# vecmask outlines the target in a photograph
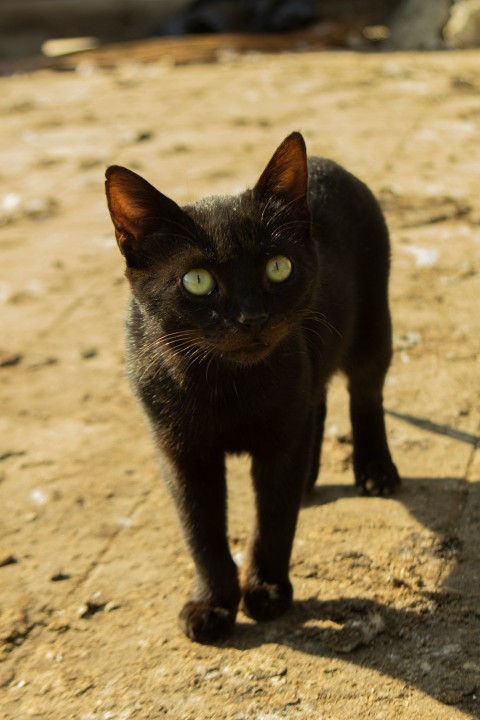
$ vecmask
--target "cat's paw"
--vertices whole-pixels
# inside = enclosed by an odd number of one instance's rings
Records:
[[[380,496],[393,495],[402,482],[396,467],[389,459],[385,461],[371,461],[365,464],[362,468],[358,468],[355,473],[357,486],[361,495]]]
[[[242,595],[241,608],[245,614],[255,620],[260,621],[272,620],[285,612],[291,604],[293,595],[293,591],[291,583],[287,581],[282,583],[268,583],[248,584],[243,588]]]
[[[206,644],[215,642],[224,638],[232,633],[234,627],[236,615],[236,611],[221,607],[215,606],[200,602],[190,601],[184,605],[179,615],[179,620],[180,626],[184,633],[191,639],[197,642]]]

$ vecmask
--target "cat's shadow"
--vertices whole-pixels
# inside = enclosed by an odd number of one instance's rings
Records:
[[[322,506],[334,503],[341,499],[350,498],[354,498],[358,496],[358,492],[354,485],[346,485],[340,484],[336,485],[333,484],[329,485],[316,485],[305,497],[302,504],[302,508],[306,508],[318,506]]]
[[[329,660],[329,669],[338,672],[340,662],[346,662],[375,671],[401,681],[402,685],[414,687],[438,701],[469,713],[471,717],[480,718],[480,711],[477,695],[479,686],[477,673],[458,670],[464,667],[478,667],[478,650],[472,658],[472,637],[468,638],[469,650],[461,644],[466,640],[465,609],[458,608],[456,600],[447,593],[437,593],[431,600],[436,609],[420,615],[413,609],[396,609],[364,597],[324,601],[314,598],[295,602],[291,611],[282,620],[262,625],[239,622],[234,640],[228,645],[244,650],[275,643],[292,648],[297,652]]]
[[[477,604],[480,593],[480,557],[476,549],[480,544],[480,523],[473,524],[467,537],[457,538],[454,526],[449,536],[449,523],[444,521],[457,496],[468,491],[468,502],[474,513],[480,511],[480,483],[468,483],[461,477],[404,478],[402,490],[395,496],[421,524],[433,530],[438,538],[435,552],[445,552],[447,560],[456,559],[452,572],[437,593],[417,590],[418,604],[412,596],[409,608],[399,609],[366,597],[345,598],[323,601],[315,597],[295,602],[290,612],[276,621],[261,624],[248,622],[239,616],[235,635],[227,644],[242,650],[270,643],[285,645],[301,653],[346,661],[381,672],[419,689],[441,702],[450,704],[480,719],[480,709],[478,672],[458,671],[460,667],[477,668],[480,664],[480,645],[472,641],[472,629],[478,631],[480,614]],[[319,485],[309,503],[320,506],[356,496],[354,486],[340,485],[324,486]],[[438,512],[443,507],[443,522]]]

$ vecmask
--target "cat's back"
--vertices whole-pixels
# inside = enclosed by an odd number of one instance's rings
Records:
[[[383,247],[388,254],[388,233],[385,221],[378,202],[366,184],[333,160],[313,156],[308,159],[309,180],[308,185],[308,199],[314,228],[318,228],[323,242],[331,241],[338,245],[346,241],[350,247],[357,245],[359,250],[363,248],[366,237],[370,238],[368,245],[375,244],[377,251]]]

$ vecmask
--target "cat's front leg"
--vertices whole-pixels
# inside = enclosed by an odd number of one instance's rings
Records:
[[[192,594],[179,614],[180,626],[187,636],[193,640],[204,643],[213,642],[230,634],[234,626],[240,595],[237,569],[229,550],[226,526],[226,490],[224,458],[221,453],[204,458],[200,452],[185,454],[165,463],[164,469],[171,492],[175,501],[188,546],[195,564],[195,576]]]
[[[245,564],[242,571],[242,610],[249,616],[258,621],[270,620],[284,613],[292,603],[293,591],[289,576],[289,564],[299,510],[310,468],[313,439],[312,429],[314,423],[308,423],[305,434],[291,447],[266,454],[253,456],[252,469],[256,501],[256,520]]]

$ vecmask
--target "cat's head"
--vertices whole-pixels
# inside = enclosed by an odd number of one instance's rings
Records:
[[[279,146],[253,189],[233,197],[212,197],[181,208],[138,175],[122,167],[114,166],[107,169],[106,189],[109,208],[119,246],[127,264],[127,277],[150,332],[178,353],[207,359],[213,356],[242,365],[252,365],[265,359],[296,327],[310,306],[316,284],[318,258],[310,233],[310,215],[307,200],[307,161],[304,141],[300,133],[293,133]]]

